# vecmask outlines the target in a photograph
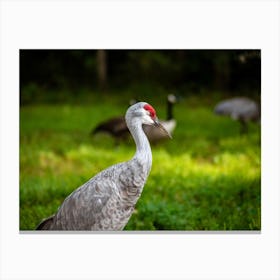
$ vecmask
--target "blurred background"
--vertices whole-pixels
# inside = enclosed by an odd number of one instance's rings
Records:
[[[160,119],[169,128],[173,136],[172,141],[157,135],[150,138],[153,154],[153,167],[135,211],[125,230],[261,230],[261,129],[260,125],[261,107],[261,50],[20,50],[20,230],[33,230],[40,221],[55,212],[67,195],[101,170],[115,163],[131,159],[135,150],[135,144],[117,120],[124,115],[129,105],[139,100],[148,102],[154,106]]]
[[[258,99],[260,95],[261,69],[260,50],[254,50],[120,50],[20,50],[21,105],[37,102],[81,102],[96,97],[100,97],[100,92],[111,94],[118,91],[131,97],[145,98],[143,97],[165,96],[167,92],[173,92],[182,96],[212,95],[218,93],[225,95],[244,95]],[[82,95],[85,90],[87,96]]]

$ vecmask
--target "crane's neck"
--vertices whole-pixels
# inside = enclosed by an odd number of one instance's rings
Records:
[[[141,121],[140,121],[136,119],[126,123],[131,133],[136,145],[136,152],[133,158],[133,159],[138,161],[140,164],[144,166],[148,174],[151,168],[152,162],[152,154],[150,144],[148,140],[146,135],[143,130]]]

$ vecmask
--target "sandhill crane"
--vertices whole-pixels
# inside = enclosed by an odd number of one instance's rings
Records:
[[[248,131],[248,128],[247,123],[250,121],[258,121],[260,118],[260,113],[258,104],[254,101],[246,97],[236,97],[234,98],[228,99],[220,102],[215,106],[214,111],[216,114],[221,115],[225,115],[230,116],[233,120],[237,120],[241,123],[241,128],[240,132],[243,133]]]
[[[133,137],[136,144],[136,152],[134,156],[131,160],[111,166],[96,175],[69,195],[64,201],[58,210],[56,214],[42,221],[37,228],[37,230],[123,230],[134,210],[135,205],[141,194],[145,183],[149,175],[152,163],[152,155],[149,142],[142,128],[142,124],[159,126],[164,131],[166,130],[159,124],[155,110],[152,106],[145,102],[140,102],[128,108],[125,117],[128,128]]]
[[[126,124],[124,117],[120,116],[118,117],[114,117],[110,119],[99,124],[92,132],[93,135],[97,133],[102,132],[108,133],[114,137],[119,138],[124,138],[129,135],[129,131]],[[176,126],[176,121],[173,116],[173,106],[177,101],[177,97],[170,93],[167,97],[167,120],[160,120],[160,122],[168,132],[171,135],[174,130]],[[143,125],[144,130],[150,142],[156,142],[160,140],[168,138],[165,132],[162,131],[159,127],[153,126]]]

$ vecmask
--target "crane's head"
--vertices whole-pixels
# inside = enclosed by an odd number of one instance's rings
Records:
[[[139,102],[129,107],[126,114],[126,120],[127,124],[129,122],[133,123],[135,121],[140,121],[141,124],[152,125],[159,127],[159,128],[171,138],[171,136],[162,125],[158,120],[155,109],[149,104],[145,102]]]

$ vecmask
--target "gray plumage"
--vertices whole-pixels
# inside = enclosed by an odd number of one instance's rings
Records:
[[[142,124],[153,125],[158,125],[156,114],[153,108],[148,104],[144,102],[139,102],[129,108],[125,116],[128,127],[136,143],[136,152],[134,156],[131,160],[111,166],[99,173],[68,196],[61,205],[56,214],[45,220],[36,228],[39,230],[123,230],[134,210],[135,205],[141,194],[145,183],[149,175],[152,163],[152,155],[149,142],[142,128]]]
[[[225,115],[229,116],[234,120],[238,120],[241,124],[241,132],[247,132],[247,123],[250,121],[258,121],[260,118],[260,113],[258,104],[254,101],[246,97],[237,97],[229,99],[220,102],[215,106],[214,111],[216,114],[221,115]]]

